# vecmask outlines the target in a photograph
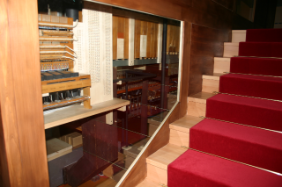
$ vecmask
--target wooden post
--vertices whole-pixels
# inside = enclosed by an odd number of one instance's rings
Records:
[[[88,100],[87,100],[83,102],[84,104],[84,108],[91,109],[92,108],[91,103],[89,98]],[[84,96],[90,96],[90,87],[85,87],[84,89],[83,87],[83,92]]]
[[[1,113],[0,124],[0,145],[3,186],[32,186],[49,187],[45,136],[42,107],[40,71],[39,54],[39,44],[37,2],[36,0],[24,0],[20,1],[12,0],[0,0],[0,39],[1,43],[0,48],[0,109]]]

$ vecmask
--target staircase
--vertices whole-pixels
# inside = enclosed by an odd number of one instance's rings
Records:
[[[202,186],[249,186],[282,186],[282,101],[282,78],[276,76],[282,76],[282,52],[282,29],[263,29],[261,30],[232,31],[232,42],[224,44],[224,57],[214,57],[214,75],[203,75],[202,91],[188,98],[188,111],[186,116],[170,124],[170,139],[168,144],[151,155],[146,159],[147,169],[147,178],[136,186],[167,186],[171,187]]]

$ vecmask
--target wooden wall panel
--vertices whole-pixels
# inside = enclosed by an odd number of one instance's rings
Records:
[[[109,5],[113,5],[122,7],[130,9],[154,14],[154,15],[171,18],[181,20],[182,16],[182,7],[186,7],[191,5],[191,0],[169,0],[165,1],[161,0],[153,0],[155,1],[149,0],[136,1],[128,0],[93,0],[93,2],[101,2]]]
[[[194,94],[201,92],[202,86],[202,75],[204,74],[213,75],[213,57],[223,57],[223,42],[228,41],[229,39],[229,34],[221,30],[211,28],[197,25],[193,24],[192,27],[191,50],[191,54],[190,79],[189,84],[190,86],[189,95]]]
[[[0,141],[2,173],[6,173],[3,177],[4,186],[36,186],[49,187],[46,150],[42,106],[40,72],[39,53],[38,16],[37,0],[24,0],[20,1],[12,0],[2,0],[0,3],[0,39],[1,43],[0,48],[0,95],[1,113],[2,119],[0,123]]]
[[[230,10],[234,11],[235,7],[235,1],[230,1],[226,0],[228,1],[224,0],[211,0],[226,8]]]

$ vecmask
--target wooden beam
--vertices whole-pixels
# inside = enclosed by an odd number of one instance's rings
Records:
[[[12,0],[4,0],[0,2],[0,39],[1,43],[0,48],[0,108],[1,112],[0,131],[0,140],[1,162],[3,178],[3,186],[34,186],[49,187],[44,125],[43,120],[41,90],[39,54],[39,44],[37,2],[36,0],[24,0],[20,1]]]

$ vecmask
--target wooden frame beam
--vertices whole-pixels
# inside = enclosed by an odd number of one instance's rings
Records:
[[[0,39],[1,43],[0,48],[0,108],[1,112],[0,131],[1,167],[3,177],[3,186],[35,186],[48,187],[49,184],[44,125],[42,107],[40,74],[39,51],[38,16],[37,7],[37,0],[24,0],[20,1],[12,0],[2,0],[0,3]]]

